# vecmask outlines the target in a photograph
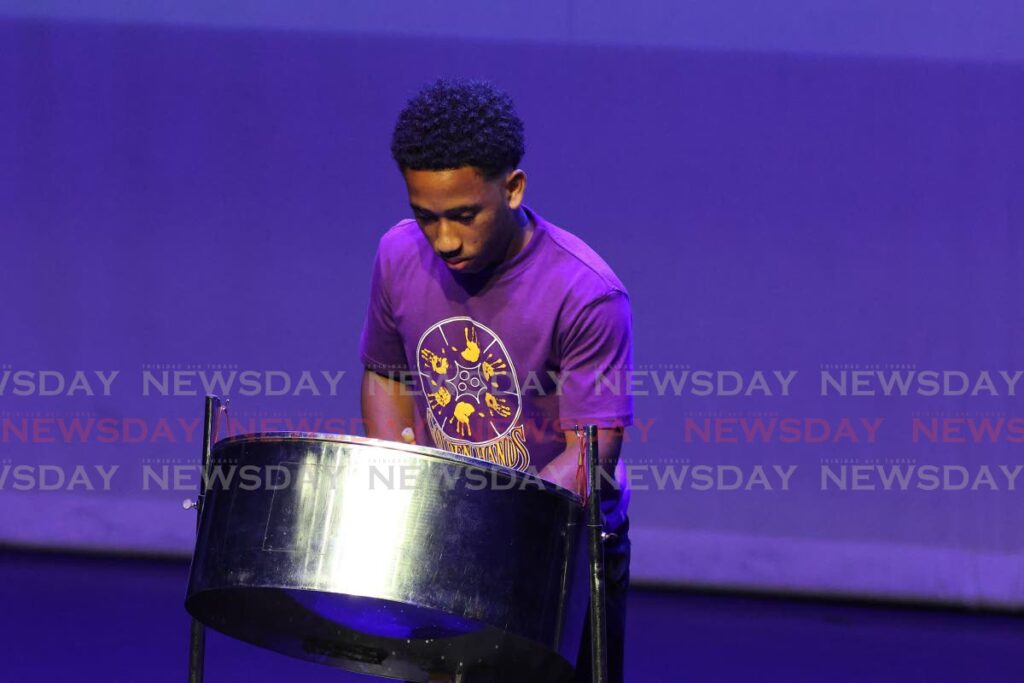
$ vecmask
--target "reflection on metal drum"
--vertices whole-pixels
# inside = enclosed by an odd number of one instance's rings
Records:
[[[587,603],[586,550],[579,497],[529,474],[436,449],[341,435],[286,432],[236,436],[216,443],[211,463],[210,489],[204,503],[185,606],[197,619],[227,634],[288,655],[376,675],[426,682],[429,673],[461,673],[463,681],[561,680],[571,678]],[[226,476],[228,468],[249,468],[249,478]]]

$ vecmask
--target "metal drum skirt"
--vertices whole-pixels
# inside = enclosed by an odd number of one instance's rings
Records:
[[[426,682],[430,672],[461,673],[463,681],[562,681],[572,676],[588,598],[586,545],[579,497],[533,476],[487,462],[434,449],[349,436],[284,432],[237,436],[217,442],[212,452],[208,492],[202,510],[186,601],[187,610],[201,622],[229,635],[288,655],[379,676]]]

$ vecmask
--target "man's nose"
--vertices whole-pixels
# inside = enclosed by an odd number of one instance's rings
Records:
[[[442,257],[447,258],[458,255],[461,250],[461,240],[455,228],[450,221],[442,219],[439,221],[437,237],[435,243],[435,249]]]

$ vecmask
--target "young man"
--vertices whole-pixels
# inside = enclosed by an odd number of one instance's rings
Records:
[[[361,339],[363,417],[370,437],[424,444],[531,472],[575,491],[579,444],[574,425],[597,424],[602,465],[611,472],[619,461],[623,429],[632,422],[632,401],[621,379],[632,364],[631,314],[626,290],[607,264],[579,238],[549,223],[523,204],[527,175],[518,167],[525,150],[522,124],[509,97],[488,84],[470,81],[437,81],[409,100],[394,129],[391,150],[405,181],[414,220],[401,221],[382,237],[373,270],[370,304]],[[612,680],[622,680],[622,657],[629,550],[626,488],[603,487],[605,517],[609,666]],[[590,681],[589,636],[585,633],[576,679]],[[412,374],[412,392],[400,377]]]

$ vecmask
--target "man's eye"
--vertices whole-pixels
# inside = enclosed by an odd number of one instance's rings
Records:
[[[435,219],[431,216],[420,214],[415,214],[416,221],[422,224],[430,224]]]
[[[475,220],[476,214],[461,214],[454,219],[460,223],[467,225],[471,223]]]

